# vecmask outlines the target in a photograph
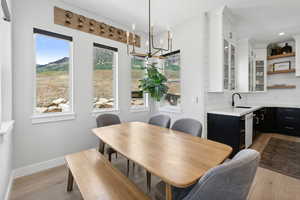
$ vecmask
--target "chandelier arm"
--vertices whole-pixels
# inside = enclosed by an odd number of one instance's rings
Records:
[[[155,47],[154,43],[153,34],[152,37],[151,41],[153,49],[161,51],[169,51],[169,40],[168,43],[168,49],[161,48]]]
[[[158,50],[151,55],[154,56],[162,50]]]

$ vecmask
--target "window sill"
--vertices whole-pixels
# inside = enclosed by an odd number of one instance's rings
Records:
[[[134,112],[132,113],[139,112],[150,112],[150,111],[149,107],[141,106],[134,106],[130,108],[130,112]]]
[[[118,114],[121,112],[117,109],[96,109],[92,111],[92,116],[96,117],[100,114],[107,113],[114,113]]]
[[[32,116],[31,118],[32,124],[38,124],[45,123],[56,122],[63,121],[74,120],[76,117],[75,113],[71,112],[73,113],[62,113],[44,114],[37,114]]]
[[[159,110],[161,112],[176,113],[182,113],[182,109],[180,107],[168,106],[162,106],[164,107],[159,107],[158,111]]]

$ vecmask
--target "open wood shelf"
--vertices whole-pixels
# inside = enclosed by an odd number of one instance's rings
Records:
[[[296,85],[275,85],[271,86],[268,86],[267,89],[292,89],[296,88]]]
[[[294,69],[290,69],[292,70],[281,70],[272,72],[270,71],[266,73],[269,75],[278,74],[291,73],[295,73],[296,70]]]
[[[270,60],[282,58],[289,57],[294,57],[295,55],[295,53],[289,53],[285,54],[271,56],[267,56],[269,57],[266,59]]]

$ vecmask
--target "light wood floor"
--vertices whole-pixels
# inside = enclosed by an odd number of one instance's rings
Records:
[[[65,166],[61,166],[49,170],[25,177],[20,178],[15,180],[13,186],[10,200],[81,200],[82,198],[76,186],[75,187],[73,192],[69,193],[66,192],[66,178],[67,172]],[[296,200],[300,199],[300,180],[277,173],[263,168],[259,168],[257,173],[249,195],[248,200]],[[291,137],[277,134],[262,134],[256,138],[252,148],[262,152],[265,146],[271,137],[275,137],[288,140],[300,142],[300,138]],[[146,178],[145,171],[137,166],[135,172],[130,174],[130,179],[134,181],[142,190],[146,192]],[[118,159],[114,159],[113,164],[121,171],[125,174],[126,164],[126,160],[119,156]],[[152,177],[152,187],[160,180],[156,177]],[[153,192],[151,192],[149,196],[153,197]]]

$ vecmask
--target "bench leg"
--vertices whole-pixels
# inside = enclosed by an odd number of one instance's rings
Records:
[[[147,171],[146,173],[147,175],[147,191],[150,192],[151,190],[151,173]]]
[[[104,155],[105,143],[103,141],[99,140],[99,152]]]
[[[70,169],[68,169],[68,181],[67,188],[67,192],[71,192],[73,190],[73,186],[74,178]]]

